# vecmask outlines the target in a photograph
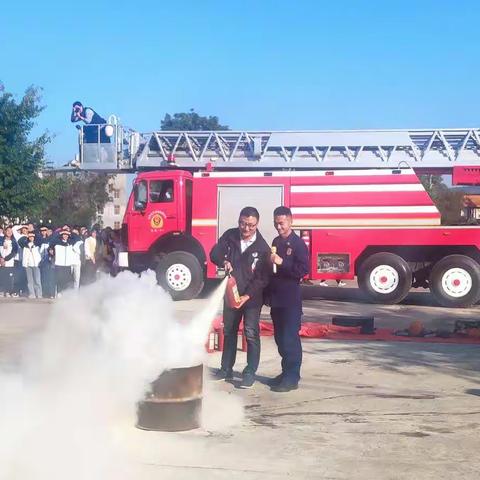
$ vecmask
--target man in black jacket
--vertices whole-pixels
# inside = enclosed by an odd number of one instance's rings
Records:
[[[107,136],[105,132],[105,124],[108,122],[90,107],[84,107],[82,103],[78,101],[75,101],[72,106],[71,121],[73,123],[82,121],[86,124],[83,128],[84,140],[85,143],[110,143],[110,137]]]
[[[240,322],[243,316],[244,330],[247,342],[247,365],[244,370],[241,387],[246,388],[252,387],[255,381],[255,373],[258,367],[260,356],[260,345],[259,322],[260,314],[263,303],[263,290],[268,283],[269,279],[270,266],[269,262],[270,248],[258,230],[259,212],[253,207],[244,207],[239,214],[238,227],[227,230],[221,237],[210,253],[210,260],[235,278],[240,296],[240,304],[235,308],[230,308],[225,301],[223,312],[224,334],[224,346],[221,363],[221,368],[216,375],[217,380],[232,380],[234,367],[236,356],[238,330]]]

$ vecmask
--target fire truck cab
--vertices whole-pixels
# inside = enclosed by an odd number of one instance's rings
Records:
[[[140,271],[150,268],[155,269],[160,283],[171,292],[175,299],[187,299],[197,297],[204,285],[206,254],[200,242],[192,236],[192,204],[193,182],[192,174],[186,171],[160,171],[141,174],[135,179],[124,217],[122,228],[123,243],[128,247],[128,267],[135,271]]]

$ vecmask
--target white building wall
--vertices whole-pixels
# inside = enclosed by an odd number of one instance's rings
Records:
[[[124,215],[129,194],[130,186],[127,180],[127,175],[123,174],[120,174],[113,177],[108,183],[106,188],[110,199],[105,205],[103,210],[99,215],[99,220],[104,228],[109,227],[116,229],[121,228],[122,220]]]

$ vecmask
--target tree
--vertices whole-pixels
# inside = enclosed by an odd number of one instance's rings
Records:
[[[65,224],[90,226],[97,221],[98,212],[102,210],[109,198],[106,188],[110,175],[87,172],[75,172],[59,176],[53,175],[49,175],[48,185],[55,194],[55,199],[41,212],[41,216],[37,220],[50,221],[56,226]]]
[[[457,225],[464,222],[461,213],[464,203],[465,192],[463,190],[455,189],[451,189],[447,187],[443,194],[437,199],[436,204],[442,216],[442,225]]]
[[[193,108],[187,113],[176,113],[172,115],[166,114],[164,118],[161,122],[161,130],[183,130],[190,131],[229,130],[229,126],[221,125],[217,116],[202,116],[195,112]]]
[[[20,101],[16,100],[13,94],[4,91],[4,86],[0,82],[0,216],[12,219],[16,218],[25,219],[39,213],[52,192],[47,186],[45,180],[41,178],[40,172],[44,164],[44,146],[51,140],[46,132],[33,140],[29,138],[36,119],[44,108],[40,103],[40,89],[33,87],[29,87]]]
[[[424,187],[441,214],[441,223],[444,225],[452,225],[461,223],[462,221],[461,213],[463,205],[464,192],[462,190],[450,189],[444,182],[442,176],[438,175],[421,175],[419,177]]]

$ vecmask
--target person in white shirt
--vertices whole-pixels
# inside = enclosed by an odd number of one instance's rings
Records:
[[[22,250],[22,266],[25,270],[27,279],[28,292],[29,298],[42,298],[42,290],[40,270],[39,266],[42,258],[40,251],[40,242],[36,238],[34,231],[29,231],[26,237],[19,239],[19,245]]]
[[[74,288],[78,290],[80,286],[80,282],[82,261],[83,251],[84,247],[82,238],[80,236],[78,228],[73,228],[71,238],[70,236],[70,241],[72,245],[72,258],[71,262],[73,279],[74,284]]]

